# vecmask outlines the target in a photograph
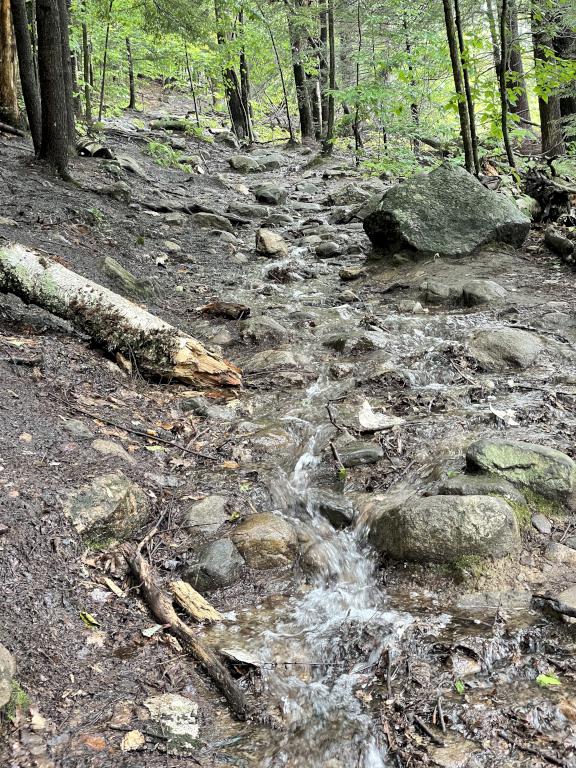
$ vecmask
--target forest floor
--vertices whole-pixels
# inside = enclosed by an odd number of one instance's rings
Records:
[[[17,658],[17,682],[29,700],[1,726],[0,765],[19,767],[106,768],[113,766],[342,766],[576,766],[576,638],[573,627],[532,607],[533,594],[554,593],[576,583],[576,562],[554,562],[543,555],[550,541],[565,541],[576,528],[574,517],[556,518],[549,534],[525,526],[521,553],[489,565],[471,562],[452,568],[383,563],[377,572],[396,644],[373,665],[356,696],[385,761],[359,749],[355,763],[338,753],[337,725],[313,727],[314,744],[259,721],[236,724],[219,694],[166,632],[142,635],[154,622],[129,579],[124,561],[113,543],[84,541],[62,511],[68,493],[91,479],[120,469],[147,493],[151,515],[132,538],[137,543],[159,519],[161,523],[148,551],[161,581],[168,581],[202,544],[226,533],[235,522],[255,512],[278,510],[277,486],[303,455],[312,427],[330,430],[329,401],[354,407],[366,399],[406,422],[374,439],[385,449],[382,462],[352,469],[339,480],[327,440],[309,473],[314,485],[341,489],[351,498],[401,485],[430,492],[442,477],[463,469],[466,446],[482,435],[502,435],[547,445],[576,457],[576,300],[573,271],[546,250],[536,229],[522,250],[489,247],[466,260],[383,261],[375,257],[359,222],[339,223],[356,187],[367,181],[344,155],[317,164],[309,148],[265,147],[281,154],[281,168],[245,176],[230,169],[232,149],[186,136],[185,154],[201,154],[205,175],[159,166],[144,150],[153,135],[136,129],[128,112],[104,133],[107,146],[136,160],[146,177],[114,169],[106,159],[76,158],[72,163],[73,185],[50,178],[31,159],[31,147],[23,138],[1,138],[0,175],[3,190],[0,242],[16,241],[48,254],[79,273],[122,293],[102,264],[112,256],[142,282],[147,309],[224,353],[244,370],[243,391],[207,392],[208,406],[190,411],[191,387],[153,382],[125,371],[64,322],[6,295],[0,301],[0,640]],[[241,581],[208,596],[231,628],[244,610],[261,635],[276,614],[310,589],[311,575],[304,564],[274,571],[245,570]],[[467,353],[467,340],[477,328],[527,328],[542,339],[546,349],[536,365],[524,370],[481,370]],[[287,188],[289,200],[234,228],[234,239],[192,225],[187,214],[151,211],[153,201],[194,202],[225,215],[229,204],[255,204],[249,187],[266,180]],[[152,733],[144,700],[161,693],[179,693],[199,704],[199,745],[191,758],[168,754],[162,735]],[[509,291],[505,303],[472,308],[426,305],[420,288],[427,279],[455,286],[474,279],[493,279]],[[186,511],[194,501],[214,494],[225,497],[230,518],[215,535],[186,527]],[[273,260],[254,253],[255,229],[280,210],[286,215],[274,222],[290,245],[290,258]],[[215,300],[244,303],[261,322],[244,327],[237,320],[208,317],[198,309]],[[362,632],[344,649],[343,665],[368,657],[370,638]],[[316,234],[339,245],[335,254],[320,260],[304,238]],[[153,103],[146,117],[186,113],[186,105],[177,99]],[[267,711],[266,689],[250,673],[242,680],[251,698]],[[101,193],[119,178],[130,185],[130,204]],[[121,751],[122,738],[133,728],[146,737],[139,751]],[[538,687],[535,675],[555,672],[563,682],[559,688]],[[357,280],[343,281],[339,271],[362,267]],[[133,432],[151,431],[174,444],[167,446]],[[17,365],[13,351],[35,358],[35,365]],[[442,696],[446,735],[439,727],[438,696]],[[206,641],[218,644],[218,630],[205,632]],[[363,347],[364,331],[373,332],[371,348]],[[312,392],[316,380],[324,386],[320,399]],[[339,352],[324,342],[337,335]],[[454,688],[455,679],[465,680],[465,692]]]

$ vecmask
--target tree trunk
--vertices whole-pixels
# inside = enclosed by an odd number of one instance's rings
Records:
[[[320,30],[320,44],[318,50],[318,63],[321,106],[321,116],[323,133],[325,132],[328,120],[328,97],[329,73],[327,53],[328,49],[328,28],[327,9],[325,4],[325,0],[319,0],[320,4],[319,22]]]
[[[126,43],[128,67],[129,81],[129,103],[127,108],[133,110],[136,108],[136,97],[135,82],[133,62],[130,38],[126,36]]]
[[[410,38],[407,14],[403,13],[403,25],[405,40],[405,50],[407,55],[408,67],[411,88],[416,89],[416,84],[413,73],[412,54],[412,46]],[[413,100],[410,106],[412,121],[415,129],[417,129],[420,121],[419,110],[418,104]],[[417,138],[413,138],[412,143],[413,151],[417,151],[419,142]],[[358,1],[358,14],[360,5]]]
[[[112,9],[114,0],[109,0],[106,29],[102,70],[100,93],[98,116],[98,121],[101,122],[103,113],[105,90],[105,86],[107,70],[107,65],[109,41]]]
[[[549,156],[555,156],[565,154],[566,150],[561,124],[560,95],[556,92],[548,93],[546,98],[538,97],[542,144],[542,153]],[[539,78],[539,73],[545,66],[548,59],[548,52],[552,47],[553,41],[549,33],[550,17],[546,14],[542,15],[535,2],[533,2],[531,15],[533,44],[537,85]]]
[[[454,0],[455,22],[457,32],[464,86],[469,120],[471,144],[475,174],[480,174],[480,165],[478,153],[478,142],[476,128],[474,103],[472,95],[469,77],[469,67],[468,58],[465,46],[460,9],[459,0]]]
[[[508,126],[508,110],[507,75],[509,67],[509,49],[508,45],[509,41],[510,31],[508,0],[502,0],[500,11],[500,41],[501,61],[499,86],[501,105],[501,125],[504,144],[509,165],[514,169],[516,166],[509,135]]]
[[[59,263],[18,244],[12,244],[0,249],[0,291],[14,293],[26,303],[33,303],[68,321],[88,335],[98,344],[113,353],[118,352],[135,361],[141,371],[151,376],[203,386],[241,385],[240,371],[230,363],[205,349],[200,342],[180,331],[128,300],[64,267]],[[39,51],[42,59],[43,38],[39,35]],[[39,16],[43,6],[44,0],[39,0]]]
[[[501,55],[500,51],[499,38],[497,27],[496,18],[493,5],[491,0],[486,0],[486,11],[492,45],[493,58],[497,80],[499,83],[500,77]]]
[[[307,81],[303,58],[303,35],[300,22],[294,20],[294,13],[295,9],[289,4],[287,4],[288,28],[292,51],[293,70],[300,122],[301,137],[303,141],[307,139],[313,139],[315,135],[314,124],[307,85]]]
[[[72,65],[69,36],[69,12],[67,0],[58,0],[59,20],[61,42],[60,46],[61,56],[61,64],[64,87],[64,101],[66,113],[66,131],[67,137],[70,147],[74,148],[76,144],[75,118],[73,98],[74,90],[73,82]]]
[[[471,174],[474,168],[474,161],[470,128],[470,122],[464,86],[455,20],[452,0],[443,0],[445,23],[450,55],[459,115],[461,136],[465,155],[465,167]]]
[[[326,134],[323,146],[323,154],[327,155],[331,155],[333,150],[335,113],[334,92],[336,89],[336,62],[335,41],[334,18],[334,0],[328,0],[328,32],[329,54],[329,83],[330,91],[328,99],[328,116]]]
[[[560,112],[565,140],[568,142],[576,142],[576,81],[572,82],[560,90]],[[573,62],[576,60],[576,26],[569,28],[563,28],[557,32],[554,38],[553,44],[556,55],[561,59]]]
[[[522,57],[522,51],[520,42],[517,0],[510,0],[509,7],[509,62],[507,82],[507,87],[514,89],[517,93],[513,100],[509,100],[509,110],[520,118],[520,125],[531,123],[531,118]]]
[[[20,120],[17,96],[16,83],[16,47],[14,38],[10,0],[0,0],[0,121],[17,128]]]
[[[68,164],[68,154],[69,146],[64,77],[62,71],[62,42],[60,28],[58,0],[37,0],[38,55],[39,63],[39,77],[42,119],[42,133],[40,157],[51,165],[64,179],[69,179]]]
[[[267,29],[271,42],[280,78],[283,94],[286,111],[287,122],[289,133],[289,140],[291,145],[296,144],[296,141],[290,113],[288,93],[282,66],[274,34],[272,29],[261,7],[259,9],[262,15],[262,19]]]
[[[185,42],[185,56],[187,71],[189,79],[190,88],[192,96],[196,122],[197,126],[200,127],[200,120],[195,88],[192,70],[190,64],[187,45]]]
[[[89,128],[92,123],[91,87],[91,58],[87,24],[85,20],[82,23],[82,50],[84,97],[84,104],[86,122]],[[83,9],[85,15],[86,13],[86,3],[84,1]]]
[[[313,76],[307,75],[307,83],[314,127],[314,134],[316,139],[321,140],[323,132],[322,113],[321,95],[319,79]]]
[[[242,140],[247,138],[250,139],[250,131],[248,121],[248,116],[244,109],[242,99],[240,82],[236,70],[232,67],[228,67],[223,70],[223,81],[232,128],[238,139]],[[216,29],[217,41],[219,46],[225,46],[227,41],[225,32],[222,26],[222,13],[221,4],[222,0],[214,0],[214,7],[216,23]]]
[[[78,80],[78,56],[76,51],[71,51],[71,65],[73,89],[73,103],[74,117],[77,119],[81,119],[83,115],[81,95]]]
[[[25,4],[25,0],[11,0],[11,4],[18,55],[20,78],[25,106],[35,151],[38,155],[40,151],[42,130],[41,125],[41,116],[40,97],[37,81],[32,47]]]

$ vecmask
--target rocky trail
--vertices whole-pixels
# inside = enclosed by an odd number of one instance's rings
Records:
[[[205,390],[145,377],[130,354],[113,359],[65,321],[4,294],[0,304],[0,702],[12,698],[1,726],[0,764],[7,767],[216,766],[401,767],[576,766],[576,675],[573,618],[576,614],[576,305],[573,270],[547,249],[536,227],[524,245],[485,244],[470,257],[383,257],[373,250],[358,210],[390,183],[364,176],[343,156],[320,164],[309,148],[260,148],[247,154],[226,144],[226,134],[209,144],[177,131],[139,130],[127,116],[106,130],[106,143],[117,158],[77,157],[72,166],[76,186],[49,179],[28,162],[29,148],[22,138],[4,138],[0,144],[3,197],[0,247],[16,241],[137,302],[242,368],[243,387]],[[165,626],[156,624],[123,555],[139,543],[162,589],[181,578],[208,599],[215,621],[188,622],[205,645],[217,652],[249,702],[248,720],[235,720],[220,692]],[[158,166],[144,150],[152,137],[186,156],[186,170]],[[165,104],[146,119],[167,117],[182,105]]]

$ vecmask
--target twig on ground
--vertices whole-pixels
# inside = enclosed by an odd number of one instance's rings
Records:
[[[413,717],[414,724],[418,726],[436,745],[442,747],[444,746],[444,742],[432,732],[428,726],[423,722],[424,721],[415,714]]]
[[[568,764],[563,760],[553,755],[525,744],[518,743],[515,737],[506,733],[504,730],[498,730],[497,734],[514,748],[527,753],[527,754],[531,754],[562,768],[568,768]]]

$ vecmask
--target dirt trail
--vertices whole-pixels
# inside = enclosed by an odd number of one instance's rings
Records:
[[[204,638],[217,647],[232,637],[249,646],[303,609],[321,571],[329,593],[333,552],[358,546],[322,528],[327,548],[307,558],[317,535],[289,497],[302,488],[327,488],[355,499],[399,485],[430,493],[442,478],[463,469],[465,447],[482,435],[503,435],[548,445],[576,458],[576,305],[572,272],[532,239],[522,252],[491,248],[464,262],[373,261],[360,223],[335,224],[339,210],[326,199],[363,182],[345,157],[317,167],[303,150],[281,150],[281,168],[248,176],[229,167],[230,149],[188,138],[185,154],[200,154],[207,174],[196,175],[155,165],[145,151],[145,139],[124,122],[106,137],[113,150],[135,158],[147,179],[123,170],[118,176],[131,187],[129,204],[101,192],[119,179],[108,161],[78,158],[71,167],[78,187],[46,178],[29,160],[30,147],[20,138],[0,143],[4,195],[0,236],[48,253],[80,273],[122,293],[122,288],[103,268],[104,256],[116,259],[143,284],[148,309],[221,351],[244,369],[244,389],[195,399],[183,386],[154,383],[124,371],[62,322],[4,295],[0,301],[0,640],[18,659],[17,681],[31,699],[14,720],[3,723],[0,764],[12,767],[177,766],[188,759],[166,754],[166,738],[153,731],[143,701],[161,693],[179,693],[199,703],[200,742],[192,760],[202,766],[352,765],[329,744],[344,735],[352,744],[359,734],[317,714],[309,744],[299,729],[275,731],[280,715],[257,674],[240,665],[248,695],[263,716],[243,726],[232,721],[222,699],[165,632],[142,635],[154,623],[127,577],[126,564],[112,542],[83,540],[62,512],[67,493],[89,480],[121,468],[147,495],[150,514],[131,538],[138,542],[158,519],[162,524],[148,551],[162,581],[169,581],[205,542],[228,536],[237,522],[257,512],[280,512],[298,528],[301,562],[275,570],[244,569],[236,584],[210,592],[210,600],[228,619]],[[568,766],[576,765],[572,730],[576,707],[573,628],[532,609],[524,596],[562,589],[576,581],[576,567],[543,558],[550,537],[527,525],[520,554],[489,566],[466,562],[454,569],[385,563],[368,579],[364,567],[374,559],[358,544],[362,573],[387,621],[370,625],[370,614],[351,618],[338,637],[342,665],[365,665],[388,631],[399,635],[388,651],[356,672],[358,689],[348,692],[372,746],[359,748],[358,766],[412,765],[481,766],[544,766],[556,755]],[[405,422],[372,438],[383,460],[339,474],[330,445],[342,430],[342,421],[365,400]],[[197,227],[190,215],[152,211],[150,200],[188,201],[224,214],[229,204],[255,204],[248,187],[263,181],[286,187],[289,201],[234,226],[234,238]],[[524,369],[487,370],[469,355],[469,336],[485,328],[516,328],[537,334],[544,346],[537,363]],[[508,291],[506,301],[472,308],[426,301],[421,288],[427,280],[458,287],[475,279],[493,279]],[[216,494],[225,498],[228,521],[205,533],[187,526],[187,510],[196,501]],[[255,232],[264,219],[287,239],[290,255],[270,260],[254,252]],[[198,309],[214,300],[242,303],[252,310],[248,320],[207,317]],[[462,594],[499,592],[499,603],[476,612],[466,607]],[[142,751],[122,752],[119,743],[130,728],[139,728],[147,739]],[[425,730],[439,723],[438,693],[441,689],[448,734],[439,746]],[[14,336],[41,363],[27,367],[12,362]],[[561,690],[538,688],[535,674],[552,669],[562,677]],[[264,672],[264,681],[286,698],[296,682]],[[575,521],[568,517],[554,521],[553,539],[568,539]],[[336,242],[334,254],[318,259],[314,248],[321,242]],[[153,431],[174,446],[140,438],[134,431]],[[310,645],[332,659],[320,632]],[[320,682],[333,692],[338,677],[323,674]],[[536,754],[511,748],[510,741],[536,748]],[[290,749],[312,750],[292,763]],[[466,679],[466,695],[454,689],[454,680]],[[337,573],[361,573],[345,561]],[[106,586],[106,577],[124,592],[121,597]],[[520,608],[502,603],[519,593]],[[350,282],[340,277],[364,269]]]

